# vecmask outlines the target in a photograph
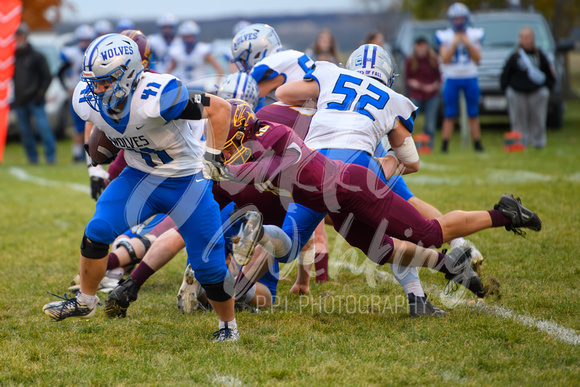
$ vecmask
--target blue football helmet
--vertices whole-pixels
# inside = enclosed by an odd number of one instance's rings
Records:
[[[84,97],[91,108],[97,111],[101,111],[115,108],[122,101],[132,93],[136,86],[144,68],[137,43],[127,36],[116,34],[108,34],[93,41],[86,50],[83,59],[83,70],[80,79],[89,85],[84,92]],[[103,93],[97,93],[99,82],[110,81],[110,86]]]

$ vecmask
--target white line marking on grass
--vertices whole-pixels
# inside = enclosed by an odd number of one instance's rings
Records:
[[[233,376],[222,376],[218,374],[216,374],[213,380],[213,384],[221,385],[226,386],[241,386],[243,385],[242,381],[237,378]]]
[[[88,194],[92,193],[89,186],[83,185],[75,183],[65,182],[56,181],[47,179],[41,177],[33,176],[21,168],[14,167],[10,167],[9,170],[10,174],[22,181],[28,182],[39,185],[49,187],[61,188],[65,187],[76,191]]]
[[[561,341],[574,345],[580,345],[580,336],[575,330],[563,327],[553,322],[532,317],[525,315],[521,315],[503,306],[489,305],[479,302],[467,306],[475,307],[502,318],[512,320],[525,326],[532,327],[551,335]],[[387,282],[394,283],[398,283],[393,275],[375,268],[365,267],[358,267],[349,263],[341,262],[330,262],[331,266],[344,269],[354,274],[365,274],[368,279],[370,275]],[[437,293],[441,297],[446,297],[441,290],[434,286],[429,286],[429,290],[433,293]]]

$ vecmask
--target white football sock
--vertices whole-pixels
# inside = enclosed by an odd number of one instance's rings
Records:
[[[237,328],[237,325],[235,317],[232,321],[225,322],[220,319],[219,322],[219,329],[222,329],[226,327],[226,322],[229,329]]]
[[[82,303],[86,304],[88,307],[93,308],[99,301],[99,297],[95,295],[95,296],[86,295],[81,292],[79,292],[76,297],[79,302]]]

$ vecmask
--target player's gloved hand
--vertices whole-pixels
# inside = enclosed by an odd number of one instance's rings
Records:
[[[221,152],[217,154],[213,153],[210,151],[206,151],[204,155],[203,160],[204,168],[202,172],[204,178],[209,180],[220,181],[226,181],[231,179],[231,175],[228,170],[226,165],[224,163],[223,156]]]
[[[104,170],[102,166],[94,166],[90,165],[88,168],[90,178],[91,190],[91,196],[94,200],[98,200],[98,199],[108,184],[109,182],[109,176],[108,171]]]

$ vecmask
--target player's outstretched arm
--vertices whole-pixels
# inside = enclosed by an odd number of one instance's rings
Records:
[[[209,102],[207,106],[204,106],[204,118],[208,119],[207,131],[206,150],[209,148],[221,151],[226,141],[229,132],[230,124],[231,105],[225,100],[217,96],[206,94],[205,96],[209,98]]]
[[[289,82],[279,87],[276,92],[276,97],[284,103],[294,106],[302,106],[307,100],[317,100],[319,95],[319,88],[318,83],[313,81],[299,80],[300,81]]]
[[[417,172],[419,168],[419,156],[414,142],[410,132],[404,127],[398,119],[395,122],[395,126],[388,136],[389,141],[399,161],[404,167],[403,174],[407,174]]]

